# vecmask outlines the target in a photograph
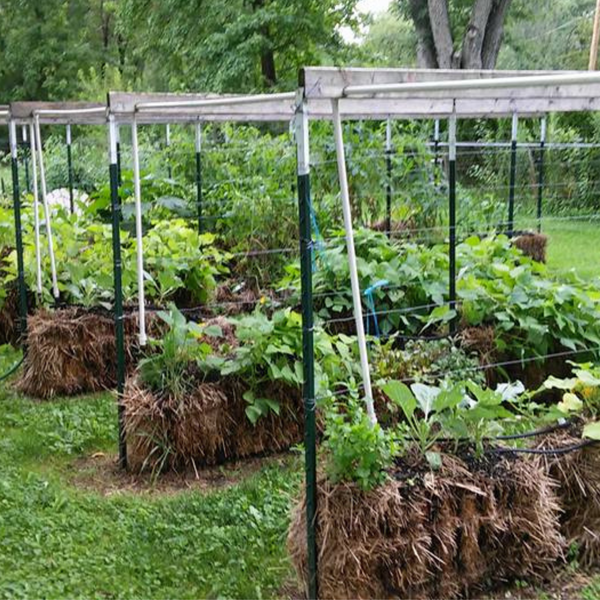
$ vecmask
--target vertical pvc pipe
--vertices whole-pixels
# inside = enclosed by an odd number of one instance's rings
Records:
[[[27,340],[27,315],[28,311],[27,302],[27,293],[25,281],[23,243],[21,213],[21,205],[18,166],[18,146],[16,126],[12,119],[9,123],[9,131],[11,155],[11,162],[14,216],[15,226],[15,239],[17,255],[17,281],[19,304],[19,315],[18,328],[22,345],[26,350]]]
[[[29,192],[31,191],[31,187],[29,171],[29,155],[31,151],[31,142],[28,143],[28,135],[27,126],[23,124],[22,129],[22,135],[23,145],[25,149],[24,154],[23,161],[25,169],[25,177],[26,191]],[[27,151],[29,148],[29,154]]]
[[[119,188],[122,184],[122,179],[121,158],[121,154],[120,131],[119,124],[115,124],[116,145],[117,159],[117,175]]]
[[[145,345],[147,341],[145,322],[145,304],[144,281],[143,240],[143,231],[141,201],[141,187],[138,144],[137,123],[135,116],[132,125],[132,151],[134,183],[135,214],[136,224],[136,248],[137,270],[138,299],[139,319],[139,342],[141,346]]]
[[[385,150],[386,158],[386,229],[388,238],[391,238],[392,232],[392,219],[391,215],[392,211],[392,125],[391,120],[389,117],[386,122],[386,146]]]
[[[434,145],[434,170],[433,177],[434,185],[437,185],[439,164],[439,155],[440,133],[440,122],[438,118],[434,122],[434,139],[433,137]]]
[[[301,270],[302,335],[303,343],[303,392],[304,414],[305,471],[308,574],[308,584],[307,595],[310,600],[315,600],[318,596],[318,552],[316,539],[317,515],[317,475],[316,452],[316,415],[315,392],[313,295],[312,283],[313,247],[311,224],[310,168],[309,139],[309,125],[306,107],[303,103],[298,109],[296,116],[297,176]]]
[[[37,151],[37,147],[35,131],[33,123],[30,123],[30,143],[33,150],[31,154],[32,162],[33,203],[34,219],[34,235],[35,245],[36,267],[36,289],[38,294],[42,294],[42,279],[41,256],[40,228],[39,209],[39,202],[38,179],[36,155]]]
[[[540,140],[538,162],[538,184],[537,207],[537,230],[539,234],[542,229],[542,209],[544,190],[544,161],[546,137],[547,123],[546,117],[541,118],[541,125]]]
[[[170,129],[170,124],[167,123],[166,126],[165,132],[166,146],[167,150],[169,149],[171,144]],[[172,169],[171,165],[170,156],[168,152],[167,153],[167,172],[168,178],[172,178]]]
[[[518,116],[515,112],[512,117],[511,149],[510,164],[509,196],[508,215],[508,224],[507,233],[508,237],[512,237],[514,234],[514,209],[516,181],[517,153]]]
[[[109,118],[109,167],[111,202],[113,258],[114,292],[115,331],[116,347],[117,371],[118,432],[119,463],[122,469],[127,469],[127,450],[125,432],[123,396],[125,380],[125,360],[124,337],[122,281],[121,247],[120,236],[120,220],[121,205],[119,196],[116,138],[116,126],[112,114]]]
[[[377,420],[374,409],[367,348],[364,326],[362,309],[360,287],[356,259],[352,219],[348,185],[343,137],[342,125],[338,100],[332,100],[333,121],[337,160],[338,172],[345,229],[354,310],[365,398],[367,413],[371,423],[375,424]]]
[[[35,119],[35,134],[39,165],[39,173],[46,228],[51,269],[53,294],[56,304],[59,300],[59,292],[57,280],[57,275],[51,220],[51,212],[48,204],[42,143],[40,129],[39,118],[36,114]]]
[[[198,226],[198,231],[201,235],[204,231],[203,214],[203,209],[202,170],[201,154],[202,138],[202,134],[201,123],[197,121],[195,129],[195,163],[196,197]]]
[[[457,124],[456,115],[454,114],[449,117],[449,172],[448,176],[449,188],[449,304],[450,310],[456,310],[456,130]],[[457,319],[455,316],[450,322],[450,331],[453,335],[457,329]]]
[[[74,181],[73,172],[72,157],[71,134],[71,125],[67,123],[66,128],[67,159],[68,175],[69,203],[70,209],[70,213],[73,214],[74,212]]]

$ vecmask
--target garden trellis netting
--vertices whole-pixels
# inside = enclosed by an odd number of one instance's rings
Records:
[[[312,204],[310,186],[309,120],[330,118],[333,122],[346,242],[352,290],[353,315],[361,358],[362,390],[371,423],[376,421],[371,382],[367,342],[364,331],[363,304],[357,269],[342,124],[342,119],[378,120],[399,119],[448,119],[447,159],[448,163],[448,310],[454,313],[457,305],[456,284],[457,223],[456,218],[456,124],[459,119],[495,119],[507,117],[512,119],[511,159],[506,232],[509,237],[514,233],[515,179],[518,118],[540,117],[543,129],[548,114],[563,112],[597,111],[599,107],[600,76],[594,73],[554,72],[508,72],[378,69],[305,68],[301,72],[296,124],[298,151],[298,190],[299,194],[302,282],[303,345],[306,460],[306,504],[308,593],[310,598],[317,598],[317,558],[319,554],[316,539],[317,522],[316,415],[317,400],[315,387],[313,289],[313,254],[316,246],[311,225]],[[437,125],[433,143],[437,151],[441,147]],[[456,325],[456,315],[447,320],[452,330]],[[541,207],[539,198],[536,215],[539,224]],[[541,146],[545,146],[545,132],[541,132]],[[561,353],[567,356],[580,353],[576,351]]]

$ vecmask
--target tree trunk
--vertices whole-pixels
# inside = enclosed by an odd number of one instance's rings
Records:
[[[495,68],[504,33],[504,21],[512,0],[474,0],[470,19],[462,41],[461,52],[455,52],[449,15],[448,0],[407,0],[411,19],[414,23],[417,40],[417,62],[419,67],[424,68],[491,69]],[[254,0],[262,3],[265,0]]]
[[[417,38],[417,65],[421,68],[426,68],[433,69],[438,67],[435,49],[426,0],[408,0],[411,17],[414,24]]]
[[[506,15],[512,0],[496,0],[489,17],[484,40],[482,52],[482,69],[494,69],[495,67],[502,42],[504,33],[504,24]]]
[[[267,88],[273,87],[277,82],[276,68],[273,48],[269,28],[267,24],[262,24],[259,28],[259,32],[263,39],[263,46],[260,52],[261,72],[264,83]],[[252,7],[255,13],[264,8],[267,0],[252,0]]]
[[[447,0],[428,0],[429,16],[432,34],[435,45],[438,67],[442,69],[447,69],[452,68],[452,61],[454,52],[452,36],[448,11],[448,5]]]
[[[493,0],[476,0],[473,9],[470,20],[465,33],[463,41],[461,60],[461,67],[464,69],[481,69],[483,62],[482,51],[490,14],[494,3]]]

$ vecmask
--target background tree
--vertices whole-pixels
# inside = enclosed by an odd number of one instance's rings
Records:
[[[417,54],[419,67],[433,68],[494,69],[503,39],[505,20],[512,0],[399,0],[400,7],[413,22],[417,39]]]

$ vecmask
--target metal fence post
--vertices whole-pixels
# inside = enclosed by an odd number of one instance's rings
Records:
[[[71,132],[71,125],[67,123],[66,128],[67,158],[68,176],[69,199],[70,205],[70,213],[73,214],[74,212],[74,181],[72,159]]]
[[[392,219],[391,215],[392,211],[392,133],[392,126],[391,119],[388,118],[386,122],[386,146],[385,150],[386,160],[386,229],[388,238],[391,238],[392,232]]]
[[[448,176],[449,188],[449,302],[450,310],[456,310],[456,129],[457,123],[455,113],[449,119],[449,172]],[[454,334],[457,329],[457,316],[450,321],[450,332]]]
[[[309,159],[309,124],[306,108],[302,103],[297,110],[296,119],[297,170],[301,267],[301,296],[303,332],[303,381],[305,465],[307,537],[308,561],[308,599],[313,600],[318,596],[316,523],[317,515],[316,434],[315,376],[314,371],[314,326],[312,280],[312,264],[313,245],[311,227],[310,164]]]
[[[17,255],[17,287],[19,302],[19,333],[24,348],[26,348],[27,328],[27,315],[28,311],[27,302],[27,293],[25,281],[23,244],[21,213],[21,204],[19,180],[18,165],[18,147],[17,134],[15,122],[11,120],[9,123],[9,133],[10,141],[14,217],[15,225],[15,239]]]
[[[197,121],[195,132],[195,170],[196,192],[197,215],[198,221],[198,232],[202,235],[204,228],[202,209],[203,192],[202,187],[202,166],[201,157],[202,135],[201,123]]]
[[[540,234],[542,227],[542,210],[544,186],[544,161],[547,125],[546,117],[543,117],[541,121],[540,143],[539,147],[538,164],[538,183],[537,206],[537,230]]]
[[[518,115],[515,112],[512,117],[511,147],[510,164],[509,196],[508,213],[508,224],[507,233],[508,237],[512,237],[514,234],[514,209],[516,181],[517,151]]]
[[[120,233],[121,207],[119,196],[116,138],[116,125],[112,115],[109,119],[109,167],[111,202],[113,257],[114,283],[114,300],[117,370],[117,384],[119,464],[123,469],[127,469],[127,451],[125,435],[123,398],[125,378],[124,320],[123,310],[121,249]]]

